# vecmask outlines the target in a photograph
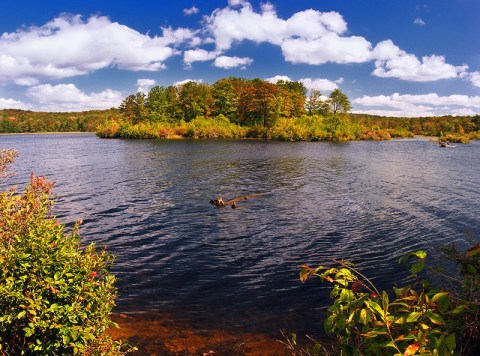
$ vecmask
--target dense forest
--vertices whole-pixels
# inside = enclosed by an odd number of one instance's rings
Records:
[[[337,88],[327,97],[317,90],[308,91],[301,82],[279,81],[274,84],[258,78],[252,79],[230,77],[221,79],[212,84],[191,81],[177,85],[152,87],[148,93],[137,92],[126,97],[118,109],[114,109],[76,113],[39,113],[17,110],[0,110],[0,133],[19,132],[52,132],[82,131],[95,132],[101,137],[144,138],[171,138],[180,137],[203,138],[258,138],[297,141],[319,141],[380,140],[418,135],[437,136],[449,141],[462,142],[480,138],[480,116],[454,116],[411,118],[393,118],[350,113],[351,107],[348,97]]]
[[[64,113],[58,112],[37,112],[14,109],[5,109],[0,111],[0,133],[30,133],[53,132],[95,132],[97,127],[102,123],[110,119],[116,118],[121,116],[118,109],[98,110],[79,112]]]

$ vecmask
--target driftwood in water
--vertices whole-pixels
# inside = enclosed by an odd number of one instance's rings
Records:
[[[220,196],[219,198],[210,200],[210,203],[218,207],[222,207],[227,205],[231,205],[231,206],[234,210],[237,206],[237,202],[251,199],[262,196],[268,194],[266,193],[259,193],[257,194],[253,194],[251,195],[238,197],[227,201],[223,201],[223,200]]]

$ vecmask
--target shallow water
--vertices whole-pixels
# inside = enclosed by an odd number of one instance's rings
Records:
[[[470,228],[478,238],[480,227],[480,142],[443,149],[425,139],[339,143],[290,143],[255,141],[203,141],[195,140],[145,141],[103,140],[91,135],[0,135],[0,147],[14,147],[21,153],[13,169],[18,173],[13,182],[24,184],[32,171],[56,181],[57,215],[70,226],[77,218],[85,221],[80,231],[85,239],[106,247],[117,256],[114,271],[119,280],[118,311],[171,313],[181,319],[218,327],[236,327],[276,331],[283,329],[301,332],[321,329],[321,317],[329,301],[329,287],[313,280],[302,285],[298,278],[299,266],[324,264],[335,258],[351,259],[383,288],[406,277],[407,272],[395,262],[405,252],[420,248],[429,249],[438,244],[455,242],[465,245],[464,233]],[[222,196],[225,200],[255,193],[267,193],[261,197],[239,202],[237,210],[226,207],[219,209],[209,204],[210,199]]]

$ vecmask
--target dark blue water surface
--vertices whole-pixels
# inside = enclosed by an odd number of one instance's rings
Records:
[[[160,312],[212,326],[251,328],[274,331],[284,328],[291,331],[320,330],[325,307],[329,304],[329,287],[313,280],[302,285],[297,277],[301,264],[326,264],[333,258],[348,258],[382,287],[405,278],[408,273],[395,262],[405,252],[420,248],[429,249],[439,244],[454,242],[465,245],[464,233],[470,228],[478,238],[480,227],[480,142],[443,149],[425,139],[340,143],[288,143],[257,141],[212,141],[172,140],[166,141],[104,140],[88,135],[18,135],[0,136],[0,147],[18,149],[20,156],[14,168],[18,175],[11,181],[24,185],[32,171],[56,182],[56,215],[70,226],[77,218],[84,221],[81,232],[84,239],[106,247],[117,256],[114,272],[118,278],[119,297],[117,312]],[[262,197],[240,202],[236,210],[227,207],[219,209],[209,204],[210,199],[222,196],[225,200],[256,193],[267,193]]]

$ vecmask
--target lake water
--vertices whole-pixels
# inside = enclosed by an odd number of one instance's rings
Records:
[[[326,264],[334,258],[351,260],[381,287],[389,287],[391,282],[404,280],[408,273],[395,262],[405,252],[421,248],[429,250],[439,244],[455,242],[465,247],[465,232],[471,229],[478,239],[480,227],[480,142],[443,149],[425,139],[339,143],[290,143],[255,141],[217,141],[171,140],[167,141],[105,140],[88,135],[18,135],[0,136],[0,147],[18,149],[20,156],[14,168],[18,175],[12,181],[24,185],[32,171],[56,182],[56,213],[69,227],[77,218],[84,221],[81,232],[84,239],[106,247],[117,256],[114,272],[118,278],[119,297],[117,312],[168,313],[184,320],[217,327],[251,329],[276,332],[281,329],[314,334],[321,329],[325,306],[329,305],[329,287],[313,280],[303,284],[298,279],[299,266]],[[224,200],[255,193],[266,193],[261,197],[239,202],[237,209],[213,207],[208,201],[221,195]]]

